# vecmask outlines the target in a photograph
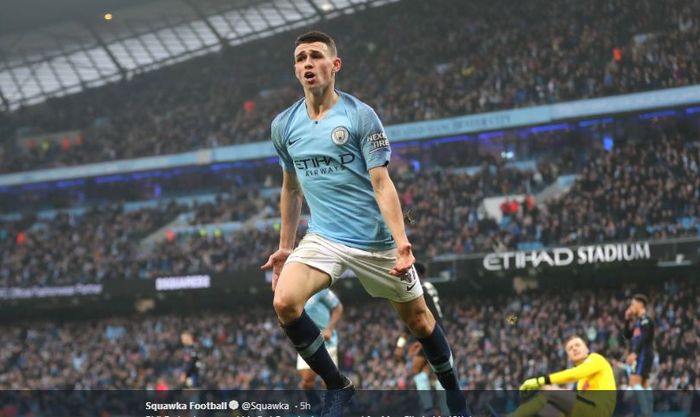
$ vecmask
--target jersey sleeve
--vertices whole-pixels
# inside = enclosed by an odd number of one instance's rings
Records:
[[[575,367],[551,374],[549,376],[551,383],[556,384],[563,384],[575,382],[602,370],[605,366],[606,359],[600,355],[593,353],[579,365]]]
[[[361,149],[365,162],[367,170],[380,166],[386,166],[390,160],[391,151],[387,135],[382,124],[374,110],[367,106],[361,109],[359,115],[358,131]]]
[[[271,137],[275,150],[279,157],[279,162],[283,169],[286,171],[294,172],[295,171],[292,159],[287,150],[284,141],[283,124],[279,115],[271,122]]]
[[[321,299],[322,302],[327,306],[329,310],[333,310],[334,309],[340,304],[340,300],[338,298],[332,291],[328,290],[323,295]]]

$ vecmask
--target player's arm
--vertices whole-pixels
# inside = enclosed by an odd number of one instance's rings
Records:
[[[281,220],[279,248],[291,251],[294,247],[295,240],[301,214],[301,210],[303,202],[303,193],[295,172],[291,171],[283,170],[283,182],[280,195],[280,204]]]
[[[272,269],[272,279],[271,286],[273,291],[275,290],[281,271],[286,260],[293,250],[298,226],[300,218],[303,199],[303,193],[295,172],[293,161],[285,146],[282,124],[278,115],[273,121],[271,127],[271,136],[273,145],[280,159],[280,164],[283,169],[283,182],[280,194],[280,201],[281,223],[279,249],[270,255],[266,263],[260,267],[263,269]]]
[[[329,322],[325,329],[322,329],[322,334],[325,340],[328,341],[332,338],[333,332],[344,311],[341,301],[333,291],[329,290],[324,292],[320,300],[330,312],[330,317]]]
[[[327,341],[331,339],[332,333],[336,327],[337,323],[341,319],[344,310],[342,304],[338,303],[331,311],[329,323],[323,333],[324,339]]]
[[[632,313],[631,306],[624,312],[624,319],[622,333],[625,339],[631,340],[633,335],[634,321],[634,317]]]
[[[280,205],[281,219],[279,248],[274,253],[270,255],[266,263],[260,267],[263,269],[268,269],[272,268],[272,274],[271,287],[274,292],[280,275],[285,262],[293,250],[295,241],[296,233],[300,218],[303,199],[303,193],[295,173],[292,171],[284,170],[283,179],[283,183],[280,194]]]
[[[412,253],[412,248],[405,231],[403,216],[397,191],[390,177],[386,166],[378,166],[369,170],[370,177],[376,200],[384,220],[388,227],[392,235],[397,246],[397,264],[389,273],[396,276],[406,273],[416,260]]]
[[[556,384],[563,384],[572,383],[598,372],[604,368],[605,364],[605,360],[602,356],[594,355],[590,355],[585,361],[578,366],[554,373],[549,375],[528,379],[521,385],[520,390],[526,390],[537,389],[545,385]]]
[[[294,247],[296,235],[301,213],[301,209],[303,201],[303,194],[302,189],[297,177],[293,160],[287,149],[285,131],[283,117],[277,116],[273,121],[271,125],[271,135],[272,143],[279,157],[281,166],[283,171],[283,181],[280,196],[281,225],[279,246],[280,250],[291,251]]]
[[[633,334],[633,330],[629,322],[628,322],[624,324],[623,332],[622,332],[625,339],[630,340],[632,339]]]
[[[605,360],[602,356],[596,355],[590,355],[585,361],[578,366],[554,373],[549,375],[549,380],[554,384],[563,384],[575,382],[585,378],[602,370],[605,366]]]
[[[635,319],[630,306],[625,313],[625,321],[623,325],[624,326],[622,334],[623,334],[624,338],[630,341],[630,347],[629,352],[625,361],[627,365],[632,366],[636,363],[638,353],[641,349],[641,345],[637,339],[636,341],[634,337]]]
[[[410,244],[405,232],[403,216],[397,192],[388,172],[387,166],[390,160],[391,151],[388,138],[381,122],[375,112],[370,107],[361,107],[358,112],[357,129],[361,150],[369,174],[375,197],[382,216],[397,246],[397,258],[395,266],[389,273],[395,276],[400,276],[408,272],[415,261]]]

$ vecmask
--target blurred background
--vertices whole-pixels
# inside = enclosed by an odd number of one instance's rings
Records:
[[[140,0],[6,0],[0,6],[0,334],[0,389],[163,389],[183,386],[182,375],[196,357],[197,387],[226,389],[297,388],[294,352],[278,326],[272,307],[269,277],[258,269],[278,244],[280,168],[268,135],[271,118],[302,95],[291,70],[294,37],[311,27],[334,35],[344,64],[337,86],[373,106],[386,126],[393,151],[390,169],[404,207],[415,221],[406,227],[418,258],[429,265],[428,277],[440,293],[446,328],[465,389],[516,389],[524,378],[567,367],[561,343],[570,333],[584,334],[591,347],[617,363],[628,350],[620,331],[631,294],[647,293],[656,327],[652,387],[659,389],[700,389],[700,2],[696,0],[530,0],[430,0]],[[341,368],[366,389],[413,389],[409,361],[398,360],[392,353],[402,327],[387,302],[371,300],[350,275],[334,287],[346,309],[339,326]],[[620,365],[618,384],[624,388],[628,378]]]

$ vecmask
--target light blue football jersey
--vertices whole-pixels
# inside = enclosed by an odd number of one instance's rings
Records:
[[[330,289],[324,289],[313,295],[306,303],[304,307],[308,315],[313,321],[319,329],[323,330],[329,325],[332,311],[340,302],[337,296]],[[330,340],[325,343],[329,347],[336,347],[338,342],[337,331],[334,329]]]
[[[372,168],[389,164],[391,151],[387,136],[377,115],[369,105],[346,93],[337,91],[340,97],[333,107],[318,121],[311,121],[303,98],[274,118],[271,128],[271,136],[283,169],[296,173],[311,213],[308,231],[349,246],[366,250],[386,250],[396,246],[384,221],[375,198],[368,171]]]

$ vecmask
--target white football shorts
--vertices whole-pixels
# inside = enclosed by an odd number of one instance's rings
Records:
[[[318,235],[307,233],[298,246],[287,259],[286,263],[298,262],[320,270],[328,274],[333,284],[347,268],[351,269],[358,278],[365,289],[371,296],[383,298],[399,303],[411,301],[423,295],[423,290],[417,273],[414,267],[401,277],[392,276],[388,272],[395,266],[396,256],[396,249],[376,251],[369,251],[351,247],[325,238]]]

